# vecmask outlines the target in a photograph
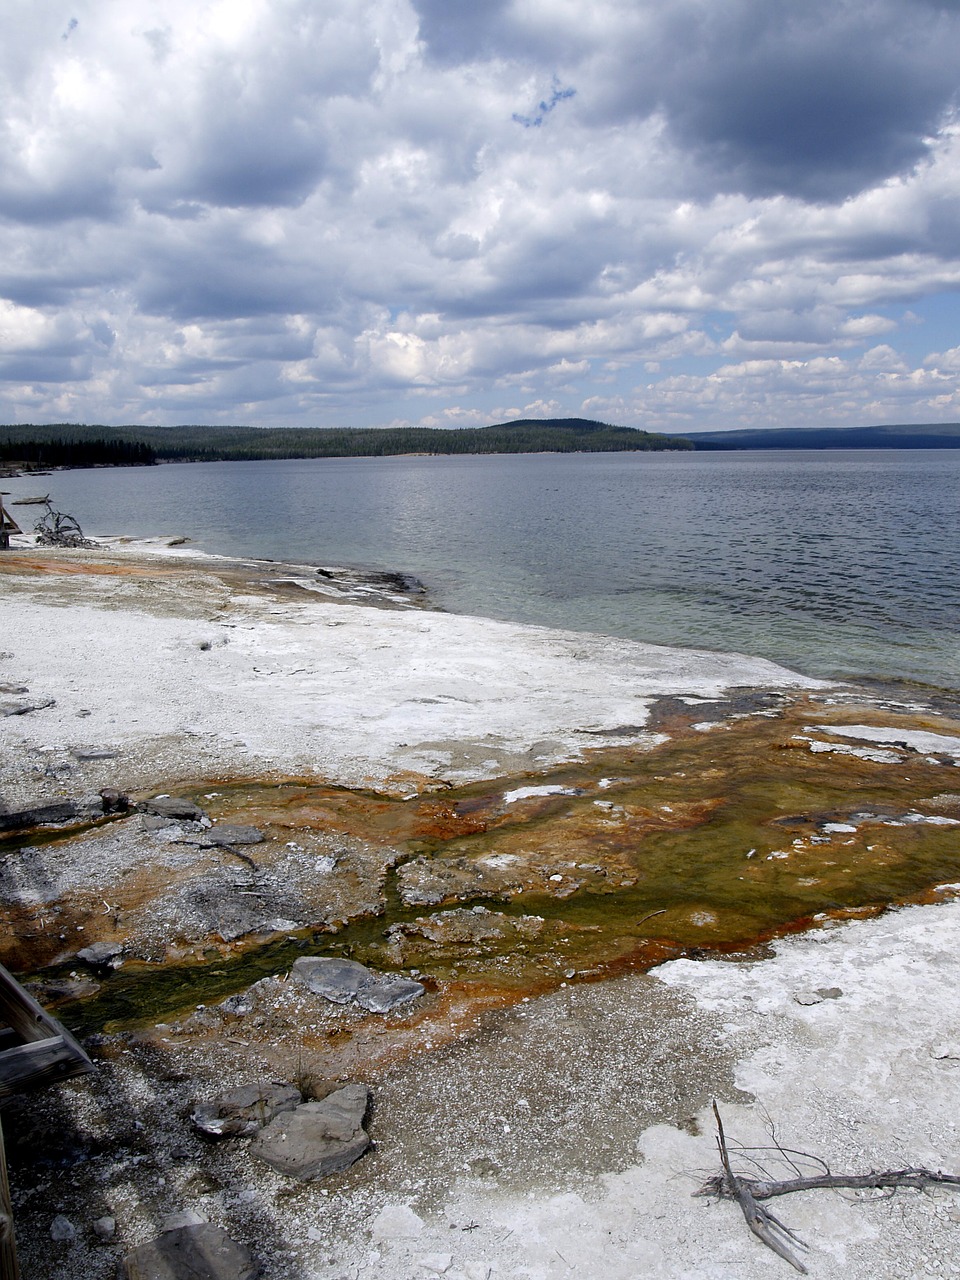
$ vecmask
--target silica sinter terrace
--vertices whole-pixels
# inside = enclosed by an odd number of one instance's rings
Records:
[[[745,651],[821,676],[866,675],[908,678],[954,688],[960,686],[960,451],[796,451],[723,454],[616,454],[376,458],[204,464],[62,472],[45,481],[58,508],[75,514],[88,534],[184,534],[203,551],[312,564],[337,564],[408,571],[425,579],[434,602],[447,610],[610,634],[670,645]],[[19,495],[37,488],[25,478],[8,484]]]

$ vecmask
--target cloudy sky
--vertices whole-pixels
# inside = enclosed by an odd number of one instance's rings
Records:
[[[960,420],[960,0],[118,0],[4,0],[0,70],[0,422],[473,425],[517,416],[580,415],[656,429]]]

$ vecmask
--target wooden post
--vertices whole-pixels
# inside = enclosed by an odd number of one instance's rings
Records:
[[[3,507],[2,497],[5,496],[5,492],[0,492],[0,550],[4,550],[9,549],[9,538],[11,533],[18,533],[22,532],[10,513]]]
[[[0,1280],[20,1280],[20,1271],[17,1257],[12,1204],[7,1172],[2,1130],[0,1125]]]

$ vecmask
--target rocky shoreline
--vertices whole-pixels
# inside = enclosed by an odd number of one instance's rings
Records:
[[[960,1086],[953,882],[960,879],[960,796],[950,771],[960,762],[960,713],[947,695],[829,686],[740,655],[700,654],[438,614],[410,579],[196,557],[179,539],[57,552],[19,540],[0,560],[4,604],[0,883],[6,924],[3,961],[86,1040],[97,1074],[3,1107],[24,1273],[105,1280],[125,1258],[130,1275],[162,1275],[201,1248],[224,1254],[222,1275],[321,1280],[423,1276],[766,1276],[774,1263],[726,1207],[689,1200],[686,1170],[714,1166],[708,1107],[718,1097],[743,1141],[762,1135],[764,1108],[801,1145],[825,1159],[960,1165],[951,1111]],[[814,1238],[812,1274],[951,1274],[960,1201],[946,1189],[898,1213],[821,1194],[789,1211]],[[841,1040],[848,1058],[826,1073]],[[880,915],[887,902],[922,904]],[[286,1149],[279,1165],[256,1154]]]

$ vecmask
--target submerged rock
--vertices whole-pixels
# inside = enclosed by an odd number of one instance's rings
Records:
[[[126,1280],[255,1280],[261,1269],[247,1249],[230,1238],[222,1228],[209,1223],[183,1227],[165,1232],[157,1239],[146,1243],[129,1253],[124,1260],[122,1274]]]
[[[384,1013],[421,996],[425,990],[424,985],[411,979],[376,973],[358,962],[332,957],[301,957],[294,962],[291,974],[313,992],[337,1004],[355,1003],[371,1012]]]
[[[192,1124],[207,1137],[250,1136],[258,1132],[279,1114],[296,1108],[302,1101],[300,1090],[291,1084],[279,1083],[246,1085],[228,1092],[213,1100],[198,1105],[191,1115]]]
[[[285,1175],[308,1181],[342,1171],[357,1161],[372,1144],[362,1125],[371,1094],[365,1084],[350,1084],[336,1090],[322,1100],[305,1103],[293,1110],[279,1115],[257,1135],[250,1148],[252,1154]]]

